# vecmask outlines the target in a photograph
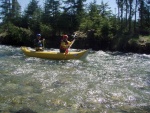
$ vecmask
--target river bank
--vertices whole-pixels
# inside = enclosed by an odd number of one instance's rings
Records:
[[[96,51],[102,50],[105,51],[115,51],[126,52],[141,53],[150,54],[150,36],[144,36],[126,35],[117,35],[113,37],[101,37],[95,36],[95,32],[93,30],[89,30],[89,31],[85,33],[77,31],[78,35],[79,34],[75,42],[72,47],[72,48],[77,49],[89,49],[89,48]],[[0,43],[5,45],[22,46],[26,46],[33,47],[33,41],[35,38],[35,36],[31,34],[29,36],[25,35],[25,37],[19,38],[12,37],[6,32],[0,34]],[[42,37],[46,39],[45,43],[45,47],[48,48],[59,48],[61,39],[62,36],[52,36],[48,37]],[[73,40],[73,39],[70,34],[69,36],[69,40]],[[24,33],[23,33],[19,35],[23,36]],[[27,32],[29,32],[28,30]]]

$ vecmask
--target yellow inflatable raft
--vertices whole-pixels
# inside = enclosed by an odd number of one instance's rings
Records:
[[[68,52],[68,54],[57,52],[59,51],[37,51],[30,49],[27,47],[23,47],[25,46],[21,47],[21,49],[26,56],[33,57],[41,58],[46,59],[59,60],[63,60],[76,59],[80,59],[84,58],[88,55],[88,51],[90,50],[85,50],[78,52]]]

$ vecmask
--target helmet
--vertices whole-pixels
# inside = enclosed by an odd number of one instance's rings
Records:
[[[68,35],[63,35],[63,39],[67,39],[68,37]]]
[[[41,36],[41,34],[37,34],[37,36]]]

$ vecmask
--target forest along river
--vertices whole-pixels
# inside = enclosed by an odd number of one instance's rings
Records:
[[[66,61],[48,60],[37,58],[26,57],[22,52],[20,48],[10,46],[6,46],[0,45],[0,112],[5,112],[12,113],[25,109],[31,110],[38,113],[104,113],[132,113],[130,112],[139,113],[146,113],[150,111],[150,55],[142,54],[111,52],[95,51],[91,51],[85,60],[70,60]]]

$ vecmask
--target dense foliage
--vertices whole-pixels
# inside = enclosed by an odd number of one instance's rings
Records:
[[[101,4],[97,4],[95,0],[92,2],[87,4],[86,0],[45,0],[43,7],[39,6],[38,0],[31,0],[27,7],[22,13],[21,8],[17,0],[0,0],[0,5],[1,21],[2,19],[0,30],[0,42],[4,44],[22,45],[26,45],[31,46],[33,39],[37,33],[41,33],[43,37],[47,39],[47,47],[57,47],[59,43],[56,43],[60,40],[60,36],[65,33],[67,34],[71,34],[75,31],[80,31],[88,35],[85,37],[81,37],[78,41],[75,47],[80,48],[92,48],[96,50],[98,49],[113,50],[129,50],[129,42],[131,38],[137,38],[141,35],[150,35],[150,0],[116,0],[117,6],[114,14],[110,9],[108,3],[101,2]],[[79,41],[84,42],[79,44]],[[55,42],[56,45],[52,43]]]

